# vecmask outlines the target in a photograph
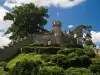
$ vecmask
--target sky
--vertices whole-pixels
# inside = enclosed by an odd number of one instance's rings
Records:
[[[97,46],[99,46],[100,48],[100,0],[0,0],[0,40],[1,44],[0,42],[0,47],[4,46],[11,42],[11,40],[9,40],[9,36],[11,35],[6,35],[4,36],[3,34],[5,30],[9,27],[10,27],[13,22],[11,21],[4,21],[3,18],[6,14],[5,12],[11,12],[12,8],[16,6],[19,6],[23,4],[27,4],[32,2],[33,3],[37,6],[43,6],[47,8],[48,8],[48,14],[51,16],[48,18],[48,22],[46,26],[45,27],[46,29],[51,30],[52,28],[52,21],[55,20],[61,20],[62,24],[62,28],[63,32],[65,29],[66,31],[74,29],[76,26],[81,25],[91,25],[92,27],[92,32],[91,30],[92,38],[93,42],[97,44]]]

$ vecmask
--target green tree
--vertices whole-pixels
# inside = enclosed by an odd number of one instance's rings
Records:
[[[6,34],[12,33],[12,37],[11,35],[10,39],[15,40],[19,40],[19,39],[29,35],[29,34],[33,34],[39,32],[47,31],[48,30],[44,29],[44,25],[47,24],[47,18],[49,17],[48,14],[48,9],[41,6],[42,7],[37,7],[32,3],[28,4],[21,6],[16,7],[18,6],[16,6],[13,10],[12,12],[6,13],[5,17],[4,15],[4,20],[12,20],[13,22],[13,24],[8,29],[5,33]]]
[[[81,25],[77,26],[73,31],[77,34],[78,37],[82,37],[83,36],[83,32],[84,33],[87,35],[85,36],[91,38],[91,32],[90,34],[92,27],[93,26],[85,25]]]

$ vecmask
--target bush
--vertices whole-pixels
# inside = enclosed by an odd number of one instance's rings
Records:
[[[64,50],[60,50],[56,53],[59,54],[69,55],[67,54],[74,52],[74,49],[67,49],[65,48]]]
[[[42,67],[39,72],[40,75],[64,75],[64,71],[61,67],[55,66],[44,66],[46,67]]]
[[[58,66],[56,64],[50,61],[51,62],[46,62],[42,65],[45,66]]]
[[[68,58],[74,58],[74,59],[78,58],[78,56],[75,52],[71,52],[73,53],[68,54]]]
[[[84,53],[82,48],[77,48],[76,47],[75,52],[78,56],[84,55],[86,53]]]
[[[42,43],[34,43],[29,46],[31,47],[42,47],[46,46]]]
[[[59,49],[60,51],[60,47],[26,47],[22,48],[22,53],[34,53],[32,52],[43,54],[41,53],[46,54],[44,53],[49,54],[56,54]]]
[[[90,72],[97,73],[99,72],[100,75],[100,64],[91,64],[89,67],[89,69],[92,71]]]
[[[21,62],[17,62],[16,64],[13,68],[9,73],[9,75],[32,75],[30,74],[34,75],[37,75],[38,74],[40,65],[42,64],[40,60],[35,61],[31,61],[25,60]]]
[[[52,57],[52,62],[56,64],[61,67],[66,68],[68,68],[70,64],[68,63],[70,63],[68,59],[65,55],[59,54],[55,55]]]
[[[92,58],[92,63],[89,67],[89,68],[93,73],[97,73],[97,71],[100,75],[100,59],[98,58],[94,58],[93,60]]]
[[[88,56],[87,55],[83,55],[78,58],[80,60],[80,64],[81,66],[86,67],[90,66],[91,61],[90,60]]]
[[[93,45],[93,44],[92,40],[86,40],[85,43],[87,46],[92,45]]]
[[[46,47],[61,47],[61,45],[59,44],[53,44],[49,45],[46,45]]]
[[[79,45],[75,43],[71,44],[72,43],[66,43],[68,44],[63,44],[63,47],[72,48],[83,48],[83,46],[81,45]]]
[[[89,70],[85,68],[77,68],[72,67],[68,68],[65,72],[65,75],[96,75],[94,74]]]
[[[84,53],[90,57],[91,58],[95,57],[96,55],[93,49],[94,48],[86,47],[87,48],[83,49]]]
[[[73,51],[73,53],[68,54],[68,58],[70,61],[70,65],[71,67],[76,66],[80,66],[80,61],[78,59],[77,53],[76,55]]]
[[[43,54],[41,57],[41,59],[45,61],[45,62],[49,62],[51,60],[52,56],[51,55]]]

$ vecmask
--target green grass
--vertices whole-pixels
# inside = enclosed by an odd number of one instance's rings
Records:
[[[41,55],[39,54],[30,53],[28,54],[21,54],[17,56],[13,59],[7,63],[7,67],[10,69],[14,67],[16,64],[16,62],[21,61],[25,60],[23,59],[32,60],[41,60]]]

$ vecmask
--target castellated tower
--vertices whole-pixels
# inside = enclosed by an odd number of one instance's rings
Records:
[[[56,39],[56,43],[59,44],[61,44],[61,22],[59,20],[55,20],[51,23],[53,23],[52,30]]]

